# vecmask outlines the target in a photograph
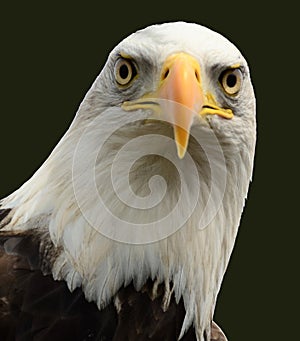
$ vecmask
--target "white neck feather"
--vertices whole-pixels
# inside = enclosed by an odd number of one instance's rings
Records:
[[[196,207],[181,228],[166,238],[149,244],[136,245],[119,242],[106,237],[90,226],[82,212],[87,211],[96,217],[97,224],[105,231],[113,228],[114,223],[108,211],[99,211],[97,200],[89,191],[86,182],[78,178],[78,189],[86,200],[79,209],[74,192],[74,178],[72,184],[72,170],[74,145],[83,132],[81,128],[70,129],[46,162],[34,176],[17,191],[3,201],[2,206],[14,207],[12,220],[5,229],[48,228],[53,242],[63,250],[53,266],[54,279],[65,279],[71,291],[81,285],[88,300],[95,301],[100,308],[105,306],[113,297],[121,286],[129,284],[132,280],[138,290],[149,277],[166,283],[166,306],[168,302],[168,294],[174,292],[177,302],[183,296],[186,312],[186,316],[182,329],[182,335],[193,322],[196,328],[198,339],[202,341],[204,330],[209,331],[218,292],[234,243],[252,171],[254,146],[235,146],[224,151],[227,169],[225,193],[220,207],[209,224],[203,229],[198,228],[203,210],[203,202],[206,203],[210,192],[210,172],[204,156],[194,142],[190,142],[189,151],[194,159],[201,186],[191,175],[187,186],[189,192],[180,192],[180,183],[178,173],[172,164],[161,157],[150,156],[143,158],[131,168],[130,184],[138,196],[149,195],[149,177],[159,174],[166,178],[168,188],[159,208],[144,210],[133,209],[125,205],[114,193],[111,186],[111,166],[120,147],[135,137],[137,127],[133,126],[131,131],[127,126],[126,134],[121,131],[110,139],[103,147],[95,165],[96,183],[106,202],[113,213],[121,215],[122,219],[136,222],[151,221],[164,216],[174,207],[180,195],[182,200],[173,219],[173,227],[178,223],[179,215],[191,209],[190,197],[199,192]],[[94,150],[98,153],[96,138],[91,138],[86,146],[86,155],[90,155]],[[150,124],[143,128],[139,127],[141,136],[146,136],[154,127]],[[152,143],[153,151],[162,152],[161,144]],[[116,177],[121,180],[124,175],[121,168],[116,170]],[[170,135],[168,128],[162,126],[159,134]],[[119,185],[122,196],[128,195],[128,189]],[[149,144],[139,143],[140,150],[147,149]],[[189,169],[182,168],[185,176],[189,177]],[[130,158],[132,150],[124,153]],[[82,168],[87,164],[82,158]],[[100,136],[102,127],[98,128]],[[174,285],[168,289],[169,283]]]

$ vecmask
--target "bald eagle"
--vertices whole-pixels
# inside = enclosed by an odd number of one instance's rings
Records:
[[[0,330],[1,340],[225,340],[225,336],[213,319],[218,292],[233,248],[252,174],[256,135],[255,98],[247,63],[237,48],[223,36],[197,24],[178,22],[150,26],[129,36],[112,50],[104,67],[83,100],[69,129],[44,163],[29,180],[13,193],[0,201]]]

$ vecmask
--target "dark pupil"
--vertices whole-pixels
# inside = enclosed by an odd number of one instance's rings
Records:
[[[231,88],[235,86],[237,82],[237,79],[235,75],[233,74],[229,74],[231,75],[228,75],[226,82],[227,86]]]
[[[126,65],[122,65],[119,70],[119,74],[122,79],[126,79],[128,77],[129,73],[128,67]]]

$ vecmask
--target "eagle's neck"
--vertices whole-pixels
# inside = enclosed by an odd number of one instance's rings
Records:
[[[184,168],[184,160],[180,161],[180,173],[168,159],[168,154],[159,157],[154,155],[142,156],[128,167],[125,157],[121,158],[119,166],[113,170],[115,177],[112,181],[112,167],[120,146],[131,140],[130,129],[126,136],[120,135],[106,144],[99,155],[93,159],[95,167],[95,177],[93,181],[98,190],[94,193],[90,188],[89,177],[83,176],[88,162],[79,163],[80,173],[74,172],[74,155],[68,152],[74,148],[73,140],[67,135],[62,148],[55,151],[35,176],[18,191],[3,202],[3,206],[12,207],[12,215],[6,229],[44,228],[49,230],[51,238],[56,248],[62,251],[55,260],[52,272],[55,279],[65,279],[71,291],[81,285],[88,300],[95,301],[101,309],[114,298],[120,287],[133,282],[138,291],[149,277],[159,283],[165,283],[166,291],[163,309],[167,309],[170,295],[174,294],[177,301],[183,296],[186,314],[181,334],[193,323],[196,327],[198,339],[202,341],[204,333],[209,333],[217,295],[233,246],[251,175],[252,163],[251,157],[238,153],[231,162],[225,156],[226,175],[223,193],[212,199],[221,198],[220,202],[211,202],[216,210],[203,226],[204,205],[208,202],[212,186],[210,169],[204,152],[199,152],[199,148],[191,141],[189,151],[196,162]],[[129,236],[134,244],[128,243],[128,235],[131,230],[127,225],[123,225],[125,233],[119,231],[115,219],[116,215],[119,220],[135,224],[148,223],[148,229],[141,231],[135,227],[137,235],[145,238],[142,245],[135,235]],[[124,170],[129,169],[128,180],[134,196],[130,195],[123,181]],[[165,232],[163,224],[150,226],[153,222],[162,221],[171,211],[171,217]],[[156,205],[153,190],[163,190],[162,201]],[[90,151],[97,150],[97,141],[90,137],[87,148]],[[145,209],[139,205],[146,204],[139,200],[148,196],[153,205]],[[158,181],[149,183],[150,178],[157,175],[165,178],[165,182]],[[100,208],[96,194],[102,196],[102,201],[107,209]],[[154,145],[153,153],[161,152],[161,145]],[[126,198],[133,200],[134,208],[125,202]],[[84,150],[79,149],[79,159],[84,157]],[[141,150],[148,148],[148,139],[145,145],[140,145]],[[123,151],[130,157],[134,151]],[[182,189],[181,185],[182,179],[186,187]],[[120,190],[117,196],[113,188]],[[81,193],[81,200],[75,193]],[[172,210],[177,213],[172,216]],[[166,136],[171,132],[165,131]],[[219,164],[222,170],[223,164]],[[91,227],[91,221],[95,226]]]

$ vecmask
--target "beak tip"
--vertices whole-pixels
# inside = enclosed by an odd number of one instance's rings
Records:
[[[186,148],[185,148],[179,144],[177,144],[177,154],[179,158],[179,159],[183,159],[186,153]]]

